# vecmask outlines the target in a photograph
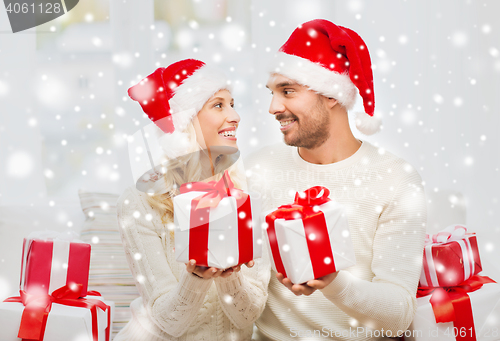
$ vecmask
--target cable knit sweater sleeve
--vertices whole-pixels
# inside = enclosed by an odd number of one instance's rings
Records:
[[[416,291],[421,269],[422,253],[425,232],[426,212],[425,197],[420,177],[416,171],[407,172],[402,170],[403,175],[395,188],[392,198],[382,209],[373,241],[373,259],[371,267],[374,276],[371,282],[359,279],[347,271],[339,271],[335,280],[322,290],[324,296],[349,315],[355,318],[364,325],[370,326],[375,329],[391,330],[393,337],[398,332],[406,330],[412,320],[416,310]]]
[[[261,314],[264,309],[268,296],[267,289],[270,277],[270,266],[269,262],[265,262],[264,258],[255,259],[255,264],[252,268],[248,268],[244,265],[241,266],[241,271],[226,278],[216,278],[215,281],[217,288],[220,303],[225,314],[234,325],[241,329],[250,326]]]
[[[201,308],[205,297],[213,281],[198,278],[184,271],[178,280],[174,275],[167,260],[161,241],[160,234],[166,230],[163,226],[156,226],[151,218],[153,212],[141,195],[145,195],[129,187],[118,200],[117,210],[120,232],[129,264],[144,304],[156,325],[169,334],[177,337],[185,333]]]

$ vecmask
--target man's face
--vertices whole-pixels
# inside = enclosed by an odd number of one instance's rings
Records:
[[[284,136],[284,141],[287,145],[311,149],[321,146],[330,136],[329,130],[330,118],[326,105],[326,98],[282,75],[272,73],[266,86],[271,90],[273,96],[269,111],[281,124],[281,131]]]

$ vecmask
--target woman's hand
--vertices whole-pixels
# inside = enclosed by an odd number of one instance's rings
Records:
[[[231,275],[234,271],[238,272],[240,270],[240,266],[236,266],[225,270],[214,268],[216,267],[197,266],[195,260],[191,259],[186,265],[186,270],[191,273],[201,278],[208,279],[220,277],[225,278]]]
[[[189,263],[186,264],[186,270],[191,273],[201,278],[207,279],[220,277],[223,278],[229,277],[233,272],[240,272],[242,264],[229,268],[225,270],[214,268],[216,267],[197,266],[195,260],[191,259]],[[244,264],[249,268],[253,267],[255,263],[254,260],[252,260]]]

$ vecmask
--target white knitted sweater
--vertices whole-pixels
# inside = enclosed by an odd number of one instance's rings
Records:
[[[159,213],[148,204],[146,195],[132,187],[126,190],[118,200],[117,209],[120,232],[130,268],[136,280],[136,284],[141,296],[131,303],[132,319],[116,337],[115,341],[127,340],[136,341],[177,340],[181,341],[250,340],[254,323],[264,309],[267,296],[267,288],[270,274],[268,265],[263,265],[262,259],[257,259],[255,265],[250,269],[243,265],[240,272],[231,274],[228,278],[202,279],[187,272],[185,264],[176,262],[174,256],[174,245],[173,224],[163,225]]]
[[[330,198],[345,206],[357,263],[346,270],[341,270],[335,280],[323,290],[317,291],[310,296],[296,296],[278,281],[273,270],[269,286],[269,298],[264,312],[256,323],[261,340],[309,340],[313,339],[356,340],[385,340],[383,334],[394,337],[406,329],[412,321],[416,308],[416,291],[421,269],[426,219],[426,204],[420,176],[408,163],[383,149],[379,149],[367,142],[363,142],[357,152],[347,159],[332,164],[322,165],[308,163],[301,158],[296,148],[281,144],[265,148],[247,158],[245,164],[249,190],[262,193],[262,210],[272,209],[284,204],[292,203],[296,192],[318,185],[330,188]],[[384,329],[385,333],[372,331]]]

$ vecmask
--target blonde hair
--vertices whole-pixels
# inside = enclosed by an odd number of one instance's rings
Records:
[[[195,128],[191,122],[185,130],[189,137],[188,142],[188,153],[168,162],[164,174],[154,185],[152,194],[148,195],[147,199],[152,208],[158,211],[161,216],[162,223],[166,224],[173,221],[173,198],[180,193],[178,188],[181,184],[189,182],[202,181],[202,167],[200,167],[200,155],[205,152],[197,142]],[[226,168],[236,188],[243,188],[246,183],[244,179],[239,156],[239,152],[232,154],[223,154],[218,156],[214,161],[214,175],[210,180],[220,180]],[[155,193],[164,193],[162,194],[154,194]]]

